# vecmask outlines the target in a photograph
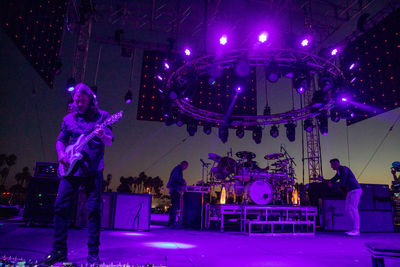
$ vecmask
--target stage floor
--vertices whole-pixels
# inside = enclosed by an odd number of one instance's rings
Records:
[[[158,266],[308,266],[372,266],[370,256],[365,246],[365,242],[389,242],[398,243],[400,239],[400,233],[364,233],[357,237],[348,237],[342,232],[318,232],[313,236],[248,236],[235,232],[226,232],[222,233],[217,230],[202,231],[182,229],[171,229],[160,226],[153,226],[150,232],[118,231],[102,230],[100,259],[107,264],[134,264],[138,265],[151,264]],[[0,256],[7,255],[35,259],[41,259],[51,250],[52,236],[52,227],[26,227],[20,222],[8,222],[2,221],[0,225]],[[87,252],[86,242],[87,238],[87,229],[71,229],[68,242],[69,248],[69,261],[85,264]],[[400,266],[400,261],[385,260],[386,266]]]

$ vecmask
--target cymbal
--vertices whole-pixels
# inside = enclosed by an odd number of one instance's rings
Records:
[[[282,153],[271,153],[266,155],[265,154],[264,159],[269,160],[273,160],[278,159],[284,156]]]
[[[208,156],[209,159],[214,161],[218,161],[216,162],[220,161],[221,157],[221,156],[218,155],[213,153],[209,153]]]
[[[236,153],[236,155],[238,158],[245,159],[249,158],[252,159],[256,157],[255,153],[247,151],[240,151]]]

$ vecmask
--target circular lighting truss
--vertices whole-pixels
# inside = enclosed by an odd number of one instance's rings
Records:
[[[167,90],[171,90],[173,84],[180,84],[188,78],[187,75],[194,69],[199,76],[207,74],[210,67],[218,65],[220,69],[228,69],[234,67],[237,62],[245,57],[248,61],[250,66],[268,66],[272,60],[277,63],[279,71],[289,70],[293,72],[298,70],[307,71],[314,75],[323,76],[329,75],[332,79],[344,79],[342,71],[333,63],[328,60],[306,52],[290,49],[272,49],[265,51],[257,51],[241,50],[229,52],[219,56],[210,55],[193,59],[180,67],[170,75],[166,86]],[[286,112],[267,115],[244,116],[232,115],[230,121],[230,125],[235,126],[252,126],[282,124],[315,117],[323,111],[327,111],[333,107],[334,101],[330,96],[329,99],[316,108],[312,106],[312,103],[300,109],[291,110]],[[195,106],[182,97],[178,97],[175,101],[181,112],[185,115],[201,121],[223,125],[225,118],[225,114],[212,112]],[[328,97],[332,93],[324,91]]]

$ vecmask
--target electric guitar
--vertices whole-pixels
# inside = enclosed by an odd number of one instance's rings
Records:
[[[68,164],[64,165],[65,164],[59,164],[58,170],[58,174],[61,178],[69,175],[73,169],[75,165],[82,157],[81,151],[86,144],[96,136],[94,130],[88,135],[83,134],[79,137],[75,143],[70,145],[66,147],[65,151],[65,155],[67,159]],[[109,125],[113,124],[122,118],[123,111],[121,111],[112,115],[95,129],[104,128]]]

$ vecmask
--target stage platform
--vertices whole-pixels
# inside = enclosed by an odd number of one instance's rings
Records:
[[[152,226],[150,231],[146,232],[102,230],[100,257],[106,264],[124,264],[137,265],[152,264],[156,266],[297,266],[363,266],[372,266],[371,256],[364,244],[372,242],[398,243],[400,239],[400,233],[365,233],[357,237],[348,237],[342,232],[317,232],[313,235],[249,236],[236,232],[226,231],[222,233],[218,230],[209,230],[205,231],[180,229],[171,229],[160,226]],[[16,221],[12,222],[2,221],[0,225],[0,256],[5,255],[36,259],[41,259],[50,251],[53,231],[51,227],[25,227],[23,223]],[[85,264],[87,249],[87,229],[71,229],[68,242],[69,250],[69,260],[81,264]],[[400,262],[387,259],[384,265],[388,267],[400,266]]]

